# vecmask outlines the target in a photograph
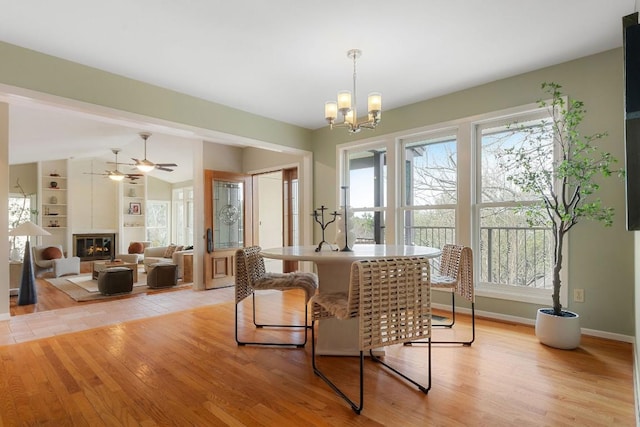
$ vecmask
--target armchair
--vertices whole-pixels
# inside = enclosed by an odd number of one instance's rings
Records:
[[[75,256],[66,258],[64,257],[64,253],[61,245],[44,245],[42,246],[33,246],[32,250],[35,275],[38,276],[39,274],[52,271],[55,278],[69,274],[80,274],[80,258]],[[59,257],[54,258],[47,255],[51,252],[59,253]],[[52,251],[47,249],[56,247],[58,251]]]
[[[135,263],[139,264],[143,263],[144,257],[144,250],[151,245],[151,241],[138,241],[136,242],[131,242],[128,249],[128,253],[124,253],[118,254],[114,257],[128,263]]]

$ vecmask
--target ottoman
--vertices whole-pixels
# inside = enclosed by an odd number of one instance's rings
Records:
[[[150,288],[158,288],[169,287],[177,285],[178,277],[178,272],[177,265],[172,263],[156,263],[148,265],[149,270],[147,276],[147,286]]]
[[[126,267],[112,267],[103,270],[98,273],[98,288],[101,294],[108,295],[131,292],[133,288],[133,270]]]

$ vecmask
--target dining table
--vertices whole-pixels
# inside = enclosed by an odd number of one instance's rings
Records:
[[[422,246],[382,244],[355,244],[350,251],[336,250],[328,245],[321,250],[316,246],[291,246],[262,249],[261,253],[264,258],[292,261],[307,261],[314,262],[319,281],[319,287],[318,292],[348,292],[352,263],[361,260],[369,260],[391,258],[407,258],[411,257],[428,258],[434,258],[441,255],[441,249]],[[345,320],[331,319],[322,319],[318,324],[316,351],[319,355],[347,356],[359,354],[358,333],[358,318]]]

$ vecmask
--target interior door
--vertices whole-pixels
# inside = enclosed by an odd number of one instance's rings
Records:
[[[234,285],[235,272],[235,253],[238,248],[253,245],[252,181],[250,176],[228,172],[205,170],[205,222],[207,241],[207,248],[204,261],[205,287],[207,289]]]
[[[257,229],[257,236],[256,242],[264,249],[283,246],[284,242],[283,238],[284,234],[283,229],[284,220],[283,203],[283,184],[282,171],[260,174],[254,176],[254,186],[255,190],[254,195],[257,200],[254,206],[257,218],[257,225],[253,228]],[[271,259],[264,259],[266,271],[271,272],[278,273],[283,272],[282,261]]]

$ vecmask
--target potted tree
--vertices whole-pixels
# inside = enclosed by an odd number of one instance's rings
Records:
[[[541,107],[549,109],[550,119],[539,127],[528,127],[516,123],[512,125],[525,135],[525,144],[504,149],[499,156],[500,166],[506,173],[507,179],[524,193],[535,194],[540,197],[540,203],[520,207],[526,214],[527,222],[531,226],[543,223],[551,226],[553,238],[552,308],[542,308],[538,310],[536,320],[536,335],[542,343],[558,348],[569,349],[578,347],[580,342],[579,314],[563,309],[560,300],[561,278],[560,274],[563,263],[563,247],[567,233],[582,219],[596,220],[607,226],[611,226],[614,212],[612,208],[604,206],[596,194],[599,188],[596,176],[610,176],[614,173],[624,176],[621,169],[614,170],[614,165],[617,161],[611,154],[598,149],[595,142],[605,137],[607,133],[597,133],[587,136],[581,134],[578,128],[586,113],[583,102],[576,100],[566,100],[558,83],[543,83],[541,89],[551,97],[538,102]]]

